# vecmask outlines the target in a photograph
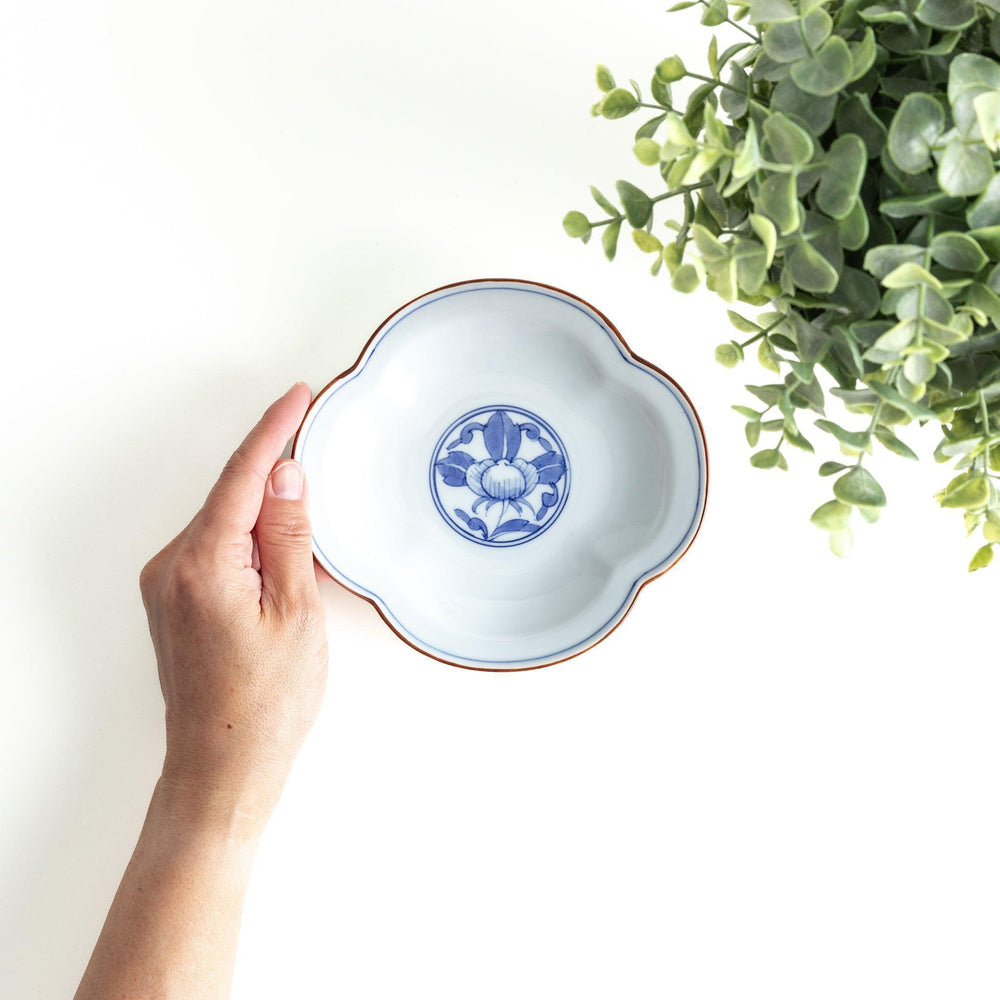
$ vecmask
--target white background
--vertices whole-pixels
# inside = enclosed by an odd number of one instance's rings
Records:
[[[646,82],[656,61],[676,51],[692,64],[707,40],[692,16],[663,14],[663,4],[509,0],[506,4],[370,2],[13,3],[0,14],[0,315],[4,438],[0,759],[0,996],[66,998],[81,974],[141,822],[162,753],[161,703],[136,582],[139,566],[189,519],[232,449],[268,402],[301,377],[317,388],[350,364],[375,326],[402,302],[443,283],[474,277],[526,277],[568,288],[610,315],[634,347],[680,380],[702,414],[712,462],[708,514],[692,550],[670,574],[644,591],[620,630],[586,655],[547,670],[500,676],[444,667],[401,644],[362,600],[324,584],[332,651],[329,695],[263,843],[246,906],[235,997],[648,998],[996,997],[1000,984],[997,601],[1000,568],[969,575],[961,518],[933,501],[949,470],[880,454],[873,464],[891,499],[882,524],[861,528],[854,558],[837,562],[807,515],[829,495],[814,458],[794,452],[792,473],[753,471],[732,402],[744,402],[741,383],[767,381],[755,365],[729,373],[712,362],[713,345],[730,337],[722,304],[709,296],[679,297],[630,245],[613,265],[561,233],[562,214],[589,205],[588,184],[656,180],[630,156],[635,119],[610,124],[589,118],[595,62]],[[934,440],[911,429],[906,439],[928,454]]]

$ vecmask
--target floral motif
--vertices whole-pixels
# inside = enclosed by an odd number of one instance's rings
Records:
[[[463,415],[440,439],[432,461],[431,478],[432,492],[439,511],[456,531],[484,545],[510,546],[530,539],[552,524],[563,508],[568,492],[568,466],[562,444],[552,429],[536,415],[516,407],[488,408]]]

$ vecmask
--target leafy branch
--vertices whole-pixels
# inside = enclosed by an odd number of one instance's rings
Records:
[[[610,120],[653,111],[635,132],[633,152],[640,164],[656,171],[665,190],[651,194],[624,179],[615,184],[618,204],[591,188],[603,219],[572,211],[563,219],[566,233],[586,243],[598,228],[605,256],[614,260],[626,224],[638,249],[652,258],[651,274],[666,274],[675,290],[686,293],[703,284],[731,304],[729,320],[744,337],[716,347],[716,360],[732,369],[757,345],[756,361],[776,380],[746,388],[764,407],[738,406],[755,467],[788,469],[785,447],[815,453],[804,418],[835,443],[845,461],[824,461],[819,475],[834,477],[832,498],[811,515],[839,555],[850,550],[852,514],[873,522],[887,501],[866,460],[876,444],[899,457],[918,458],[896,432],[910,423],[939,425],[942,435],[933,457],[955,464],[956,477],[936,496],[942,507],[963,510],[967,532],[983,534],[969,569],[987,566],[1000,539],[1000,65],[1000,0],[885,0],[877,4],[843,0],[685,0],[671,10],[697,12],[709,32],[706,72],[690,69],[677,54],[663,59],[652,74],[647,101],[636,81],[620,88],[606,66],[596,70],[601,96],[591,113]],[[853,429],[827,417],[830,398],[866,423]],[[722,51],[716,28],[736,39]],[[687,99],[675,99],[674,89],[684,83]]]

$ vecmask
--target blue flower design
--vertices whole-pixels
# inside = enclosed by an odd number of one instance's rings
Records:
[[[505,546],[527,541],[556,520],[568,493],[568,467],[563,446],[551,428],[533,413],[512,406],[475,411],[457,420],[439,441],[432,464],[431,479],[433,496],[440,512],[456,531],[482,544]],[[511,414],[529,419],[518,422]],[[457,431],[454,441],[447,439]]]

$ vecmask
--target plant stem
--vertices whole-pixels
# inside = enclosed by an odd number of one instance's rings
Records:
[[[649,199],[654,203],[680,195],[689,196],[692,191],[710,186],[714,182],[708,181],[704,181],[695,184],[683,185],[675,189]]]
[[[885,401],[880,399],[876,404],[866,433],[869,439],[874,431],[878,424],[880,415]],[[862,467],[865,450],[859,452],[855,465],[856,469]]]
[[[778,326],[785,322],[784,316],[761,330],[747,341],[740,345],[744,348],[751,345],[762,338],[766,338],[768,334]]]
[[[734,27],[756,43],[760,44],[761,40],[760,37],[747,30],[741,25],[731,19],[727,16],[723,20]],[[706,0],[699,0],[699,4],[709,9],[710,5]]]
[[[688,70],[685,74],[689,77],[713,84],[717,87],[728,90],[743,97],[747,96],[746,92],[721,81],[715,78],[692,72]]]
[[[918,320],[916,334],[916,347],[922,347],[924,329],[923,321],[926,302],[926,286],[922,281],[918,290],[917,312]],[[935,220],[932,214],[928,220],[927,246],[924,255],[923,266],[926,270],[930,270],[932,259],[930,245],[933,240],[935,231]]]
[[[983,422],[983,430],[985,443],[984,464],[984,471],[988,476],[990,472],[990,454],[991,446],[989,442],[991,429],[989,412],[985,394],[981,389],[979,392],[980,410],[981,418]]]
[[[682,228],[679,233],[675,242],[680,246],[682,251],[686,247],[688,240],[688,235],[695,218],[696,211],[693,199],[690,192],[684,192],[684,205],[685,215]]]

